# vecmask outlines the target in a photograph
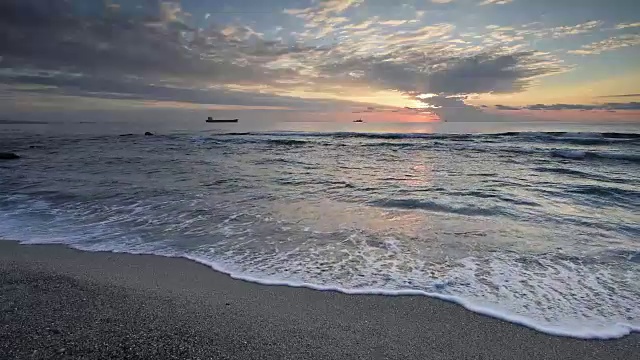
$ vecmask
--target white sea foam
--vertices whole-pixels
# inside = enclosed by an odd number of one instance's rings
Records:
[[[351,294],[423,295],[457,303],[472,311],[529,327],[549,334],[585,338],[618,338],[640,329],[640,309],[635,305],[640,289],[634,289],[633,275],[639,269],[614,269],[546,256],[536,257],[494,252],[487,254],[427,263],[407,244],[392,236],[373,238],[363,231],[347,232],[343,241],[317,243],[331,233],[311,233],[306,225],[299,230],[310,238],[300,243],[280,238],[256,243],[252,233],[258,218],[253,219],[243,212],[235,212],[220,222],[217,231],[225,240],[220,243],[180,250],[170,240],[150,242],[135,234],[122,234],[115,230],[114,223],[128,220],[120,214],[108,217],[102,222],[79,228],[67,224],[68,220],[57,219],[42,228],[34,227],[25,228],[21,222],[4,214],[0,236],[29,244],[58,243],[88,251],[102,251],[182,257],[207,265],[234,278],[266,285],[280,285]],[[284,232],[296,230],[266,216],[261,219],[272,219],[264,223]],[[135,203],[127,207],[128,211],[149,210],[149,205]],[[37,202],[37,207],[41,212],[48,207],[45,202]],[[189,222],[193,233],[200,234],[193,222]],[[175,229],[168,225],[170,231],[184,231],[183,226]],[[167,227],[168,219],[160,219],[160,224]],[[272,244],[273,250],[265,249],[265,244]],[[27,211],[26,205],[19,213]]]
[[[625,277],[620,278],[619,273],[596,267],[587,267],[568,261],[557,261],[547,258],[533,259],[497,254],[492,258],[467,258],[449,265],[421,267],[418,261],[411,260],[395,239],[387,239],[371,247],[363,234],[353,233],[345,240],[349,243],[357,243],[360,247],[338,250],[342,257],[335,255],[336,246],[330,245],[326,250],[316,249],[304,257],[298,258],[296,252],[310,250],[298,248],[289,252],[242,259],[251,263],[245,267],[232,257],[215,261],[212,254],[179,254],[187,258],[205,264],[234,278],[270,285],[281,285],[342,292],[349,294],[423,295],[455,302],[473,311],[530,327],[550,334],[583,338],[611,338],[620,337],[639,330],[640,311],[635,307],[636,294],[625,290],[626,283],[631,281],[633,273],[630,269]],[[361,276],[345,276],[339,273],[346,268],[358,270]],[[329,259],[334,261],[328,268],[316,259]],[[611,285],[619,288],[618,294],[610,292]]]
[[[580,159],[584,158],[587,154],[585,151],[575,150],[557,150],[552,152],[553,155],[558,157],[576,159]]]
[[[210,267],[216,271],[224,273],[235,279],[266,285],[270,285],[307,288],[322,291],[335,291],[352,295],[426,296],[456,303],[471,311],[531,328],[548,334],[585,339],[610,339],[623,337],[633,332],[640,332],[640,324],[633,325],[629,322],[623,321],[611,321],[598,324],[592,321],[588,323],[577,319],[573,321],[567,321],[556,324],[538,320],[529,316],[515,313],[487,301],[483,301],[469,297],[415,289],[392,289],[371,287],[367,288],[356,288],[337,285],[328,285],[309,282],[281,279],[271,276],[263,276],[252,274],[239,273],[229,265],[196,255],[182,254],[180,256]],[[634,300],[630,298],[632,307]]]
[[[632,162],[640,162],[640,155],[632,153],[597,151],[571,150],[552,150],[552,155],[556,157],[571,159],[584,159],[588,158],[597,159],[601,159],[620,160]]]
[[[507,310],[489,302],[457,295],[413,289],[359,288],[353,288],[336,285],[328,285],[309,282],[281,279],[274,277],[240,273],[235,271],[232,266],[196,255],[172,253],[168,250],[155,251],[143,244],[138,247],[127,247],[114,244],[102,243],[88,246],[81,244],[67,244],[71,247],[87,251],[106,251],[118,253],[143,254],[149,254],[170,257],[182,257],[202,264],[236,279],[269,286],[282,286],[313,289],[319,291],[334,291],[351,295],[419,296],[426,296],[458,304],[471,311],[498,319],[528,327],[549,334],[584,339],[611,339],[623,337],[633,332],[640,332],[640,326],[621,321],[598,324],[580,322],[579,320],[554,324],[539,321],[531,317],[511,312]],[[61,241],[33,241],[21,241],[25,244],[54,243],[65,243]],[[441,288],[437,284],[434,288]],[[445,282],[442,287],[447,287]]]

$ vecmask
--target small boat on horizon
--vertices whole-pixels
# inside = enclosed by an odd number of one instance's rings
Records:
[[[361,119],[356,119],[358,120],[353,120],[354,123],[363,123],[363,120]]]
[[[213,119],[212,117],[208,117],[206,121],[208,123],[237,123],[238,121],[238,119]]]

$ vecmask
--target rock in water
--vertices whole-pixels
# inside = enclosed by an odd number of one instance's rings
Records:
[[[20,157],[20,156],[14,153],[8,153],[0,152],[0,159],[5,160],[19,159]]]
[[[146,136],[150,136],[155,135],[153,133],[149,132],[145,132],[144,136],[145,135]]]

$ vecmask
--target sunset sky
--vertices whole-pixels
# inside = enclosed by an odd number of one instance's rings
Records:
[[[0,5],[0,116],[43,113],[83,114],[93,111],[139,111],[164,109],[271,118],[349,121],[362,115],[373,121],[474,121],[538,119],[628,121],[640,121],[640,1],[634,0],[265,0],[1,0]]]

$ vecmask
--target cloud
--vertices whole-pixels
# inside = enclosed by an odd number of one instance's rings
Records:
[[[554,64],[549,64],[542,58],[538,58],[535,52],[516,52],[518,53],[495,55],[486,53],[453,61],[443,70],[432,73],[429,77],[430,91],[438,93],[483,93],[494,92],[498,93],[519,92],[527,88],[532,78],[561,71],[561,68]]]
[[[387,20],[385,21],[381,21],[380,20],[379,25],[388,26],[398,26],[415,22],[417,22],[417,20]]]
[[[514,107],[502,105],[495,105],[495,108],[499,110],[505,110],[509,111],[516,110],[520,110],[522,109],[518,107]]]
[[[533,85],[537,78],[566,71],[566,67],[554,55],[530,50],[522,43],[499,46],[502,41],[521,41],[524,37],[516,31],[535,31],[531,28],[494,27],[494,43],[481,44],[473,38],[458,39],[455,25],[448,23],[417,23],[415,19],[403,20],[393,17],[381,20],[377,15],[353,21],[349,16],[351,10],[363,4],[363,0],[331,1],[315,1],[307,8],[284,10],[285,14],[305,20],[298,32],[282,31],[278,38],[259,24],[247,24],[236,18],[225,24],[208,23],[204,28],[194,28],[179,1],[131,0],[116,10],[99,0],[86,0],[101,10],[91,14],[82,13],[65,1],[50,1],[51,9],[38,0],[1,0],[0,5],[0,67],[8,71],[0,75],[0,82],[46,85],[52,87],[32,93],[112,99],[192,102],[196,104],[226,104],[244,106],[300,107],[306,109],[317,109],[331,101],[342,106],[341,99],[353,99],[361,103],[417,108],[421,111],[436,111],[450,119],[486,118],[478,108],[465,104],[466,98],[472,94],[521,92]],[[567,34],[594,28],[594,24],[557,29]],[[427,93],[435,95],[428,98],[417,97]],[[380,99],[388,95],[395,100]],[[335,37],[334,41],[322,37]]]
[[[485,0],[478,4],[481,6],[492,5],[502,5],[507,4],[513,2],[513,0]]]
[[[559,38],[571,35],[576,35],[583,34],[591,32],[600,27],[604,23],[601,21],[594,21],[596,20],[574,25],[554,27],[549,29],[545,32],[545,31],[541,32],[539,36],[545,36],[545,33],[547,33],[555,38]]]
[[[488,34],[476,35],[483,39],[483,43],[486,45],[500,44],[506,42],[513,42],[538,38],[548,39],[549,38],[556,39],[589,33],[595,31],[602,26],[603,22],[594,20],[576,24],[546,28],[540,23],[536,23],[526,24],[518,28],[507,26],[489,25],[485,27],[492,31]]]
[[[622,48],[640,45],[640,34],[625,34],[622,35],[611,37],[607,39],[582,46],[580,49],[567,51],[569,54],[582,55],[589,55],[600,54],[604,52],[616,50]]]
[[[433,3],[443,4],[452,2],[455,0],[431,0],[432,4]]]
[[[303,40],[309,40],[320,39],[336,33],[340,25],[349,21],[349,18],[340,15],[351,8],[359,7],[365,0],[324,0],[322,1],[315,1],[313,6],[307,8],[295,9],[284,9],[283,13],[302,19],[305,21],[304,27],[309,30],[299,34]]]
[[[222,35],[226,36],[228,40],[229,39],[233,41],[239,41],[248,40],[252,37],[256,37],[259,39],[263,38],[264,34],[259,32],[254,31],[251,27],[242,25],[228,25],[220,31]]]
[[[337,101],[309,100],[288,96],[268,94],[258,94],[219,88],[178,87],[170,84],[148,84],[140,79],[131,78],[127,80],[80,76],[72,76],[62,73],[52,73],[47,76],[40,76],[21,74],[11,77],[0,78],[4,84],[4,90],[15,94],[52,96],[65,97],[71,99],[80,97],[101,99],[122,100],[137,102],[179,103],[184,104],[215,106],[233,106],[238,109],[275,109],[282,110],[293,109],[311,111],[321,111],[330,106],[334,108],[349,108],[353,103],[345,101]],[[2,97],[2,92],[0,87],[0,97]]]
[[[599,98],[610,98],[627,97],[640,97],[640,93],[636,93],[638,94],[625,94],[611,95],[599,96]]]
[[[442,37],[451,33],[455,27],[454,25],[446,23],[440,23],[440,24],[424,26],[415,30],[405,31],[398,31],[386,37],[386,42],[396,44],[417,42]]]
[[[142,15],[121,11],[117,14],[90,16],[80,14],[66,2],[51,1],[52,8],[46,9],[39,0],[4,0],[0,6],[0,52],[3,56],[2,67],[30,68],[60,70],[82,73],[86,75],[98,74],[117,77],[132,75],[147,78],[151,81],[206,82],[221,82],[266,81],[291,73],[285,69],[272,69],[262,66],[271,57],[314,49],[296,45],[290,45],[275,41],[264,41],[261,34],[247,26],[233,25],[222,28],[214,26],[200,30],[193,30],[181,20],[182,12],[177,2],[145,0]],[[99,6],[102,1],[94,1],[94,5]]]
[[[482,110],[482,107],[478,107],[466,104],[465,101],[469,96],[438,96],[423,100],[436,108],[428,110],[438,115],[439,118],[446,122],[484,122],[507,121],[511,119],[501,114],[490,113]]]
[[[324,0],[316,2],[316,5],[312,7],[300,9],[285,9],[283,12],[287,14],[298,16],[306,19],[310,16],[314,17],[318,16],[325,17],[329,15],[342,13],[351,7],[356,7],[362,4],[365,0]]]
[[[328,23],[333,23],[331,19],[353,7],[357,7],[362,4],[365,0],[324,0],[316,2],[315,6],[299,9],[284,9],[283,13],[294,16],[307,21],[308,25],[316,27],[325,25]]]
[[[637,23],[621,23],[616,25],[615,28],[616,29],[624,29],[631,28],[640,27],[640,22],[635,22]]]
[[[611,111],[622,110],[640,110],[640,102],[632,102],[620,103],[608,102],[610,103],[596,104],[537,104],[520,107],[513,107],[501,105],[496,105],[497,110],[531,110],[535,111],[552,110],[586,110],[584,111],[595,110]]]
[[[294,70],[267,66],[275,59],[302,54],[310,55],[317,51],[316,47],[264,40],[262,34],[247,26],[233,25],[193,30],[181,20],[182,12],[178,2],[140,0],[140,13],[129,13],[122,8],[118,12],[87,16],[80,13],[66,2],[50,1],[48,7],[35,0],[4,0],[0,4],[0,83],[46,84],[52,87],[41,94],[113,99],[170,101],[267,106],[295,106],[308,107],[312,104],[294,97],[225,91],[228,84],[274,83],[283,79],[295,80],[300,75]],[[101,0],[92,2],[97,6],[104,5]]]
[[[368,84],[377,84],[382,87],[395,89],[406,92],[418,91],[422,93],[431,93],[452,95],[457,94],[486,93],[492,92],[499,93],[519,92],[527,88],[535,77],[551,74],[563,70],[558,64],[550,63],[543,57],[538,57],[535,52],[522,52],[506,54],[494,54],[487,52],[471,56],[452,58],[444,58],[424,56],[408,56],[395,61],[388,56],[355,58],[346,60],[340,63],[332,63],[319,68],[320,74],[330,78],[343,77],[352,72],[358,72],[359,77],[351,81]]]
[[[0,31],[4,38],[0,43],[0,51],[9,61],[13,58],[15,62],[22,62],[45,68],[62,67],[76,68],[82,71],[86,71],[91,68],[104,70],[108,68],[115,70],[122,69],[134,72],[142,72],[160,67],[164,70],[181,71],[190,60],[184,57],[183,42],[179,32],[187,27],[178,20],[179,9],[175,3],[159,2],[150,7],[145,8],[147,14],[138,18],[132,18],[116,15],[112,18],[98,17],[69,16],[75,11],[68,2],[47,2],[48,6],[39,6],[43,3],[32,0],[6,0],[0,6]]]

